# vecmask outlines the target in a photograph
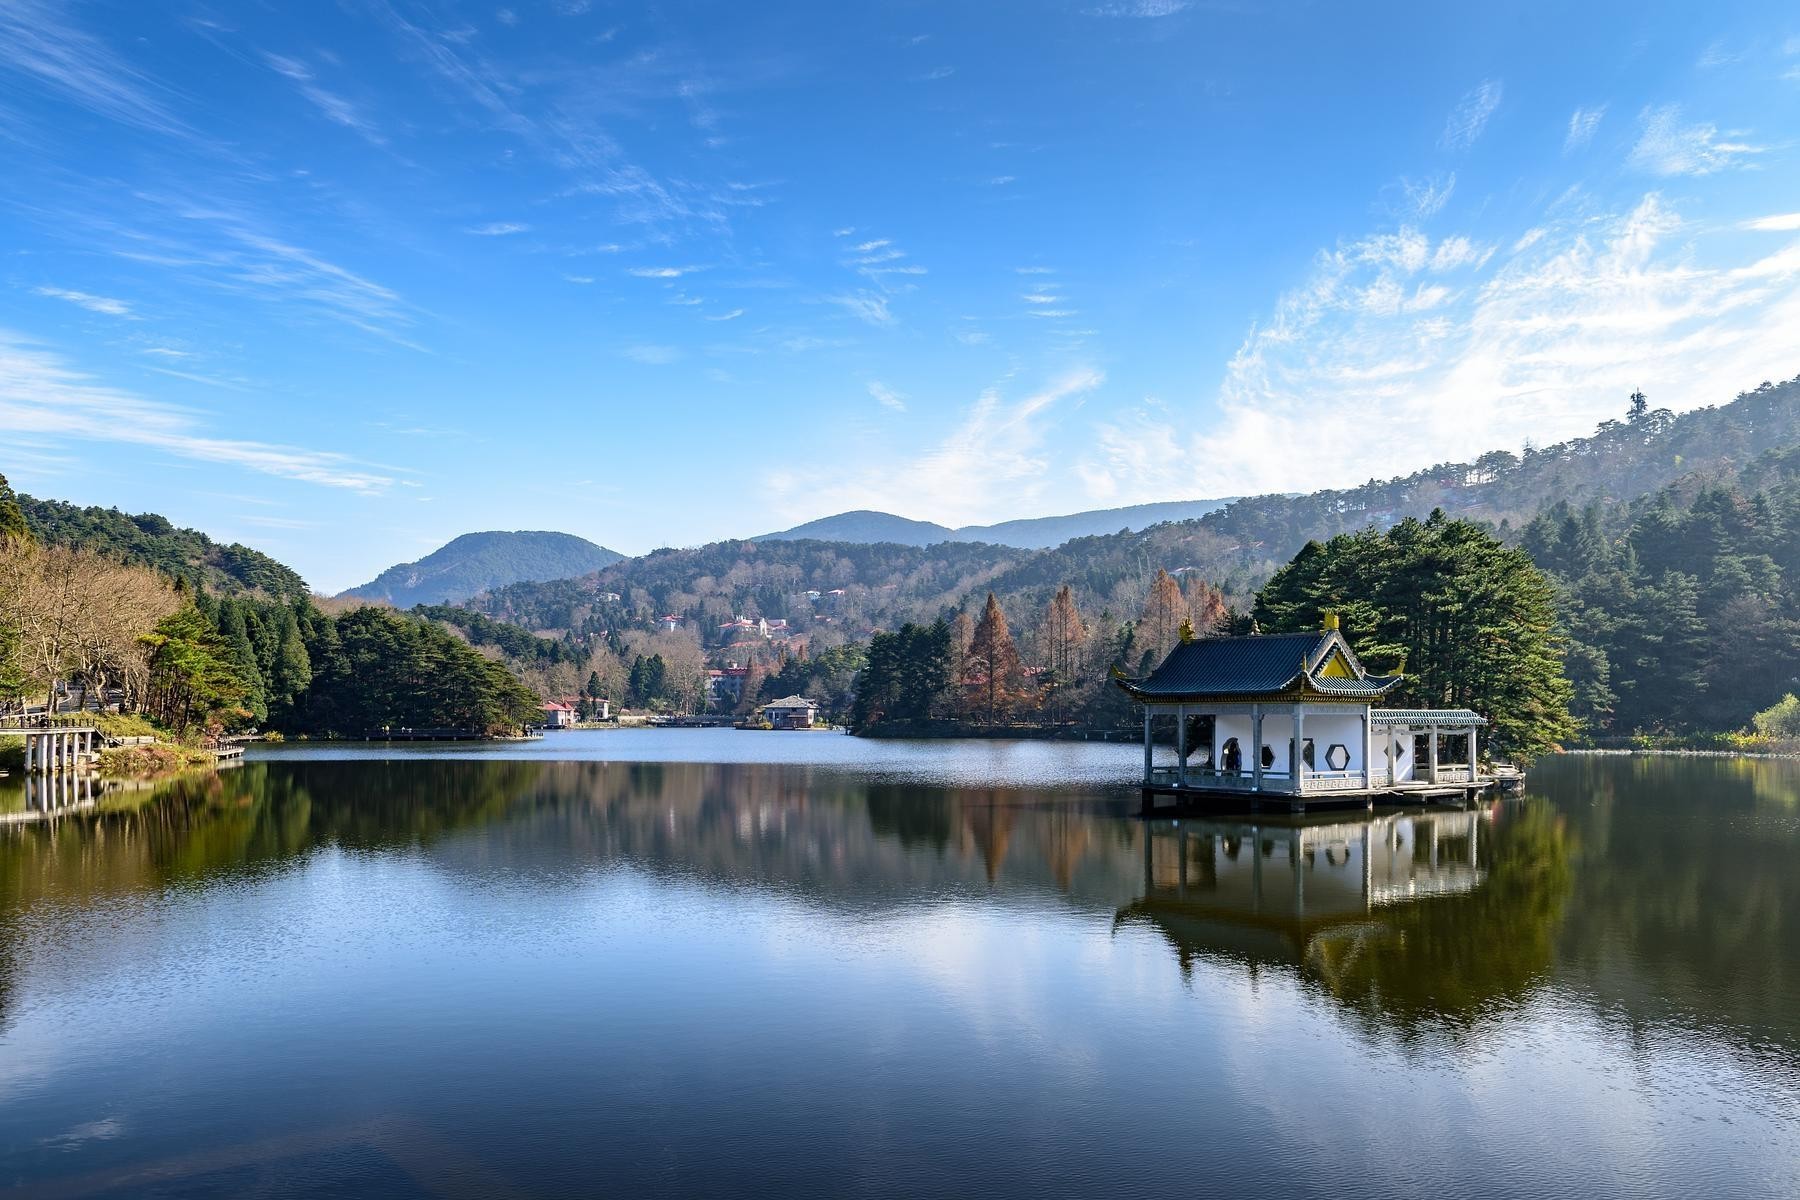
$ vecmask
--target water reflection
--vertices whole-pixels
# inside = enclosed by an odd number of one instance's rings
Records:
[[[621,1194],[1138,1194],[1192,1185],[1226,1194],[1295,1194],[1326,1178],[1341,1195],[1725,1194],[1796,1181],[1780,1152],[1800,1139],[1800,872],[1799,764],[1566,759],[1534,772],[1532,796],[1477,812],[1400,812],[1320,820],[1138,822],[1128,792],[976,787],[802,765],[295,757],[159,786],[148,803],[108,795],[94,813],[0,832],[0,1184],[120,1194],[158,1178],[173,1192],[314,1192],[411,1194],[455,1177],[472,1193],[587,1194],[604,1178]]]
[[[1116,914],[1118,923],[1148,925],[1168,941],[1189,977],[1197,960],[1229,961],[1252,969],[1287,969],[1352,1011],[1368,1026],[1409,1034],[1426,1022],[1467,1030],[1484,1014],[1522,1001],[1550,975],[1554,933],[1570,887],[1570,841],[1565,825],[1540,803],[1495,805],[1483,811],[1387,814],[1359,820],[1258,823],[1187,821],[1152,828],[1145,843],[1144,894]]]
[[[545,888],[612,862],[660,875],[780,892],[823,907],[880,910],[967,898],[1047,898],[1125,930],[1154,930],[1190,981],[1198,964],[1293,975],[1371,1031],[1409,1035],[1427,1024],[1465,1030],[1553,983],[1578,986],[1600,1010],[1732,1027],[1791,1054],[1800,1041],[1793,1001],[1800,993],[1800,875],[1790,868],[1800,837],[1800,765],[1638,759],[1563,759],[1534,775],[1534,797],[1475,812],[1392,813],[1348,820],[1140,822],[1120,816],[1129,799],[1048,789],[982,789],[887,782],[798,766],[420,759],[268,762],[162,785],[151,799],[114,798],[122,809],[0,832],[0,1023],[22,966],[14,932],[22,916],[43,903],[96,909],[187,881],[207,886],[333,847],[361,851],[415,850],[450,875],[529,870]]]

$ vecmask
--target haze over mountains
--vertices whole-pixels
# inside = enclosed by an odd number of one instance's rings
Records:
[[[1048,549],[1074,538],[1139,530],[1164,522],[1196,519],[1230,504],[1232,498],[1153,503],[957,528],[905,518],[880,511],[858,510],[821,518],[780,532],[761,535],[749,540],[764,541],[809,539],[867,544],[882,542],[921,547],[947,542],[982,542],[1024,549]]]
[[[386,601],[402,609],[416,604],[452,603],[507,584],[558,579],[588,574],[620,560],[623,555],[572,534],[546,531],[491,531],[461,535],[422,559],[388,568],[370,583],[345,591],[342,596]]]

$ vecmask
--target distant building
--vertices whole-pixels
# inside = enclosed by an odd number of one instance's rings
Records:
[[[622,601],[622,597],[619,593],[607,591],[599,593],[598,597],[601,602],[610,603],[618,603]]]
[[[734,706],[741,701],[745,680],[750,672],[747,667],[732,666],[727,668],[708,671],[708,698],[714,707],[729,705]]]
[[[808,698],[795,695],[765,704],[762,709],[763,716],[773,729],[809,729],[814,726],[818,703]]]
[[[770,623],[762,618],[753,619],[740,615],[733,620],[720,625],[717,632],[719,642],[726,645],[757,639],[766,639],[770,637]]]
[[[665,614],[658,619],[658,623],[664,632],[675,632],[681,626],[681,618],[673,614]]]
[[[556,701],[545,702],[541,707],[543,714],[543,727],[547,729],[565,729],[574,727],[577,723],[577,713],[571,705]]]

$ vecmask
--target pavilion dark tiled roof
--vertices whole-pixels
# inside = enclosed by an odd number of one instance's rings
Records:
[[[1367,676],[1337,633],[1329,632],[1206,638],[1180,643],[1148,678],[1141,681],[1120,680],[1121,686],[1135,697],[1147,700],[1173,700],[1185,697],[1251,697],[1286,693],[1302,685],[1320,695],[1348,699],[1377,699],[1400,682],[1400,676]],[[1356,666],[1357,678],[1317,674],[1334,644],[1343,649],[1347,659]]]

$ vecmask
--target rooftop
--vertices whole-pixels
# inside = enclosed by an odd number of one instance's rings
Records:
[[[1399,675],[1369,675],[1335,628],[1311,633],[1202,638],[1184,641],[1143,681],[1120,680],[1120,686],[1139,700],[1178,700],[1192,698],[1249,698],[1307,693],[1330,698],[1374,700],[1400,683]]]

